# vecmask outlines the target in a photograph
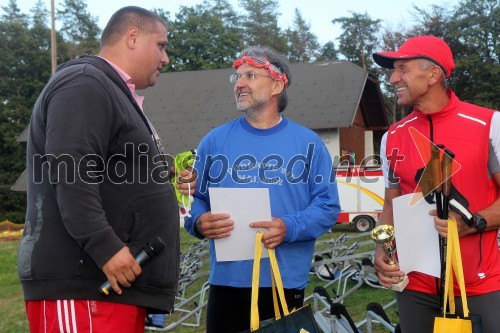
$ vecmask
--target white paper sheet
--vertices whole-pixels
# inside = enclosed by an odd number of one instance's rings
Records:
[[[434,226],[433,217],[428,214],[430,210],[435,209],[435,205],[428,204],[422,197],[420,193],[401,196],[393,199],[393,212],[396,244],[399,263],[401,271],[408,273],[412,271],[418,271],[436,277],[440,277],[439,235]],[[421,199],[416,202],[416,199]]]
[[[209,188],[211,211],[213,213],[230,213],[230,219],[234,221],[234,228],[228,238],[215,239],[216,261],[228,261],[253,260],[254,256],[255,240],[255,235],[257,231],[267,231],[267,229],[261,228],[250,228],[249,222],[266,221],[271,221],[271,214],[269,192],[268,188]],[[263,258],[268,256],[267,250],[263,247]]]

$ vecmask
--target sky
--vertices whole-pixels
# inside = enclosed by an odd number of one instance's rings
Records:
[[[422,9],[430,10],[433,4],[449,8],[457,5],[460,0],[347,0],[279,0],[281,14],[278,19],[278,24],[283,30],[292,26],[296,7],[300,11],[303,18],[310,26],[311,30],[318,38],[319,44],[324,44],[329,41],[335,42],[341,31],[339,24],[332,24],[332,19],[351,16],[350,11],[362,14],[367,13],[373,19],[381,19],[383,27],[390,27],[393,31],[402,26],[410,26],[415,23],[410,13],[413,3]],[[203,0],[113,0],[86,0],[87,8],[91,15],[98,18],[98,23],[102,30],[108,20],[115,11],[124,6],[131,5],[141,6],[147,9],[159,8],[169,11],[172,15],[179,10],[181,5],[190,6],[201,4]],[[23,13],[29,14],[29,9],[34,6],[37,0],[17,0],[17,4]],[[240,11],[238,4],[240,0],[228,0],[235,10]],[[56,8],[62,8],[63,0],[54,0]],[[0,7],[6,6],[10,0],[0,0]],[[50,10],[50,0],[41,0],[46,4],[46,8]]]

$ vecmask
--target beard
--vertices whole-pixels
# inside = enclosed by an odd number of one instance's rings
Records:
[[[246,101],[242,102],[237,101],[236,104],[237,110],[243,113],[247,116],[251,118],[253,118],[261,114],[264,110],[268,103],[268,101],[266,100],[260,100],[252,99],[250,103]]]

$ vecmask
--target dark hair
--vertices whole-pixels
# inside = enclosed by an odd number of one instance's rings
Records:
[[[101,47],[108,45],[113,45],[126,33],[129,28],[134,26],[141,30],[150,32],[154,32],[156,28],[156,22],[163,24],[166,28],[166,24],[161,17],[153,12],[137,6],[128,6],[120,9],[113,14],[103,31],[100,43]]]
[[[288,80],[288,84],[284,88],[282,93],[279,97],[278,112],[282,112],[286,107],[288,103],[288,97],[286,92],[286,88],[292,83],[292,78],[289,66],[285,58],[277,52],[271,48],[266,46],[249,46],[239,53],[239,57],[248,56],[260,58],[263,57],[268,60],[271,64],[275,65],[281,72],[286,74]]]

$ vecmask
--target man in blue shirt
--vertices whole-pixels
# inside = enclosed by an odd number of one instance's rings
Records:
[[[210,261],[211,265],[209,297],[207,315],[207,332],[238,332],[249,328],[252,273],[252,260],[217,262],[215,254],[214,239],[230,237],[234,223],[228,214],[211,214],[208,187],[242,188],[269,188],[272,220],[251,222],[250,227],[267,229],[263,236],[262,242],[266,248],[275,248],[289,309],[303,306],[304,290],[309,280],[309,272],[316,239],[331,228],[336,222],[340,209],[337,187],[331,157],[326,147],[316,133],[280,115],[287,105],[286,88],[292,83],[288,63],[268,47],[250,47],[242,51],[233,65],[237,72],[230,77],[230,82],[234,83],[234,93],[237,109],[245,115],[212,130],[201,142],[197,151],[198,157],[195,166],[198,173],[198,183],[191,211],[191,218],[186,218],[185,229],[197,238],[210,238]],[[269,265],[269,259],[263,259],[261,271],[259,301],[260,319],[274,318]]]

